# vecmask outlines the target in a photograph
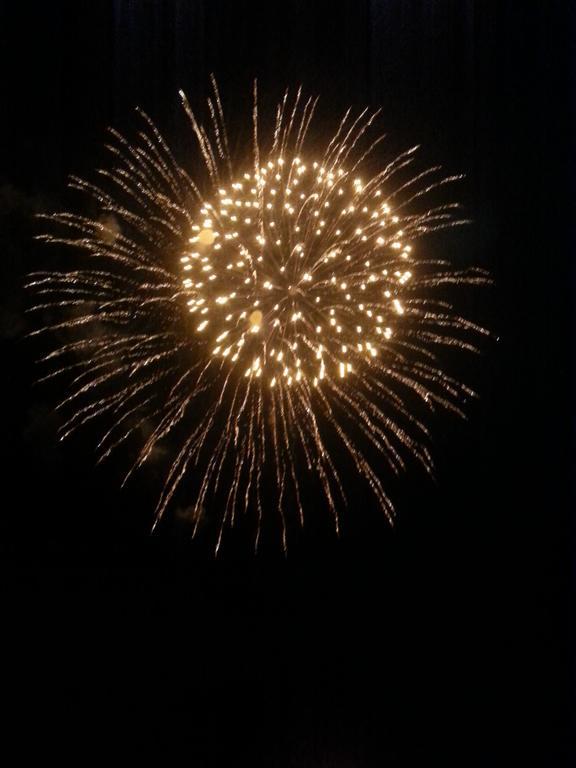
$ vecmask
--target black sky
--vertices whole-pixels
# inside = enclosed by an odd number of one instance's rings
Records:
[[[454,0],[364,0],[268,2],[205,0],[16,3],[0,2],[1,103],[0,210],[3,377],[1,564],[6,702],[89,703],[103,697],[109,709],[179,710],[173,720],[190,765],[308,766],[511,765],[569,766],[572,752],[569,618],[573,599],[570,458],[573,253],[572,55],[573,15],[568,3]],[[33,242],[33,214],[71,202],[65,187],[68,174],[88,175],[102,160],[106,126],[135,131],[134,105],[142,106],[182,152],[186,146],[177,90],[182,87],[197,105],[207,92],[210,72],[216,73],[232,121],[242,125],[254,76],[272,104],[288,84],[321,94],[321,118],[328,119],[350,105],[381,105],[392,148],[422,143],[427,160],[468,176],[458,192],[475,224],[445,244],[454,258],[491,269],[496,283],[472,307],[499,337],[467,371],[483,397],[470,407],[467,423],[440,420],[435,426],[436,484],[415,471],[394,486],[400,521],[393,531],[358,500],[338,541],[318,511],[285,558],[273,544],[255,558],[242,537],[230,537],[218,562],[204,541],[192,544],[176,518],[155,537],[147,536],[156,477],[143,478],[120,492],[122,460],[94,469],[91,434],[60,445],[57,436],[56,392],[34,386],[37,347],[22,339],[31,326],[22,285],[25,274],[51,258]]]

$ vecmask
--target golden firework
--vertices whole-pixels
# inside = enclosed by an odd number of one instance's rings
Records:
[[[447,346],[474,351],[471,336],[487,332],[454,311],[444,291],[489,281],[482,270],[457,268],[431,257],[422,246],[424,234],[463,224],[453,203],[425,204],[434,190],[459,177],[439,175],[438,167],[410,173],[415,147],[373,169],[380,136],[368,138],[379,112],[346,113],[324,147],[310,146],[306,138],[317,101],[284,95],[266,141],[262,140],[255,87],[251,157],[235,171],[216,82],[208,103],[212,120],[208,130],[199,124],[183,93],[182,98],[208,172],[204,182],[191,180],[146,114],[147,129],[133,145],[113,130],[115,166],[102,172],[102,185],[74,178],[71,185],[91,195],[98,204],[98,218],[64,212],[47,217],[55,229],[42,239],[84,251],[90,261],[71,271],[34,274],[31,284],[36,293],[47,298],[36,309],[59,308],[63,319],[38,330],[61,329],[75,334],[46,357],[60,363],[49,375],[71,375],[71,388],[61,405],[73,409],[62,429],[63,436],[95,418],[110,420],[98,444],[101,458],[147,429],[132,470],[145,463],[168,434],[178,440],[157,509],[158,521],[185,477],[196,520],[212,496],[222,501],[217,548],[226,525],[233,523],[239,510],[257,512],[257,543],[263,516],[270,509],[278,510],[286,548],[286,510],[295,507],[303,522],[302,469],[317,480],[338,528],[338,510],[345,497],[344,465],[365,480],[390,520],[393,513],[380,470],[364,452],[383,456],[395,472],[402,468],[407,452],[431,470],[426,427],[415,400],[428,409],[440,406],[460,414],[459,399],[473,392],[441,369],[441,350]]]

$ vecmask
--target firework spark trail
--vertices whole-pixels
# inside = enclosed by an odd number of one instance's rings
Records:
[[[193,515],[197,523],[210,497],[220,499],[222,508],[216,549],[240,510],[257,512],[256,546],[275,484],[275,507],[281,523],[283,547],[287,548],[287,509],[293,504],[303,525],[302,467],[318,481],[338,530],[340,505],[346,501],[346,480],[338,457],[347,456],[391,521],[394,511],[370,453],[383,457],[395,473],[404,469],[407,454],[432,471],[427,428],[413,401],[420,399],[426,409],[444,408],[463,415],[458,402],[474,393],[442,370],[440,356],[446,346],[475,352],[474,338],[487,331],[458,314],[442,290],[490,282],[481,269],[455,269],[448,263],[417,254],[425,234],[463,224],[456,204],[420,205],[431,192],[458,179],[434,167],[410,174],[417,147],[411,147],[364,181],[361,173],[384,137],[367,138],[380,112],[345,113],[323,152],[308,152],[306,139],[318,100],[285,93],[277,111],[267,150],[254,83],[252,156],[236,171],[216,82],[212,77],[209,130],[200,124],[182,92],[182,101],[207,171],[205,183],[195,182],[177,162],[151,119],[139,110],[145,125],[134,145],[114,129],[109,147],[116,164],[100,171],[101,185],[72,177],[70,186],[92,197],[102,215],[94,219],[65,211],[46,216],[52,231],[39,237],[47,242],[84,251],[88,265],[71,271],[34,273],[29,284],[40,300],[32,311],[58,313],[58,319],[33,333],[67,332],[73,336],[43,359],[52,366],[45,378],[67,377],[69,391],[59,406],[70,413],[61,428],[63,437],[97,418],[108,421],[98,445],[99,461],[130,439],[140,437],[140,451],[127,476],[143,465],[168,434],[181,441],[167,474],[156,512],[157,523],[185,477],[194,488]],[[267,504],[261,499],[265,481]]]

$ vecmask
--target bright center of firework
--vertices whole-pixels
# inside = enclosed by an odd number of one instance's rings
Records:
[[[193,225],[190,250],[181,257],[189,309],[196,317],[195,330],[214,358],[242,364],[241,370],[246,377],[266,376],[269,385],[307,381],[317,385],[322,378],[344,378],[383,353],[394,332],[394,326],[405,312],[403,297],[412,273],[407,268],[412,247],[403,241],[397,217],[376,179],[365,184],[340,167],[326,168],[315,162],[307,165],[298,158],[287,160],[279,157],[218,191],[218,198],[204,202]]]

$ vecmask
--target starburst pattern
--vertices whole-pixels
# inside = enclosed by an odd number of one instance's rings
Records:
[[[463,223],[455,203],[426,204],[433,191],[459,178],[442,176],[438,167],[411,173],[416,147],[371,171],[382,136],[369,137],[379,112],[345,113],[331,139],[321,148],[306,140],[317,100],[283,96],[269,135],[260,128],[257,93],[254,87],[253,146],[238,165],[231,156],[221,102],[214,79],[208,130],[199,124],[184,94],[180,94],[206,168],[205,179],[196,182],[178,161],[148,116],[141,112],[145,127],[134,144],[112,129],[114,165],[102,171],[99,185],[72,177],[71,186],[89,195],[99,211],[95,218],[67,211],[47,216],[52,228],[41,239],[83,252],[86,260],[75,269],[34,273],[29,284],[41,300],[33,310],[60,314],[39,330],[68,335],[45,359],[52,367],[46,378],[66,376],[69,390],[59,407],[68,411],[61,437],[96,419],[104,425],[98,445],[100,460],[131,439],[142,441],[128,476],[147,461],[161,443],[170,445],[171,459],[155,515],[157,522],[182,483],[197,522],[206,506],[220,509],[218,548],[225,528],[242,512],[255,511],[257,545],[264,514],[279,514],[284,548],[287,544],[287,511],[295,509],[302,523],[305,505],[301,490],[305,476],[317,481],[337,527],[351,472],[365,480],[388,518],[394,510],[384,487],[384,464],[398,473],[410,454],[432,471],[424,413],[439,407],[463,415],[459,403],[474,392],[442,370],[442,351],[448,347],[475,352],[474,337],[487,331],[456,313],[448,299],[461,285],[485,285],[489,277],[480,269],[458,269],[426,254],[423,235]]]

